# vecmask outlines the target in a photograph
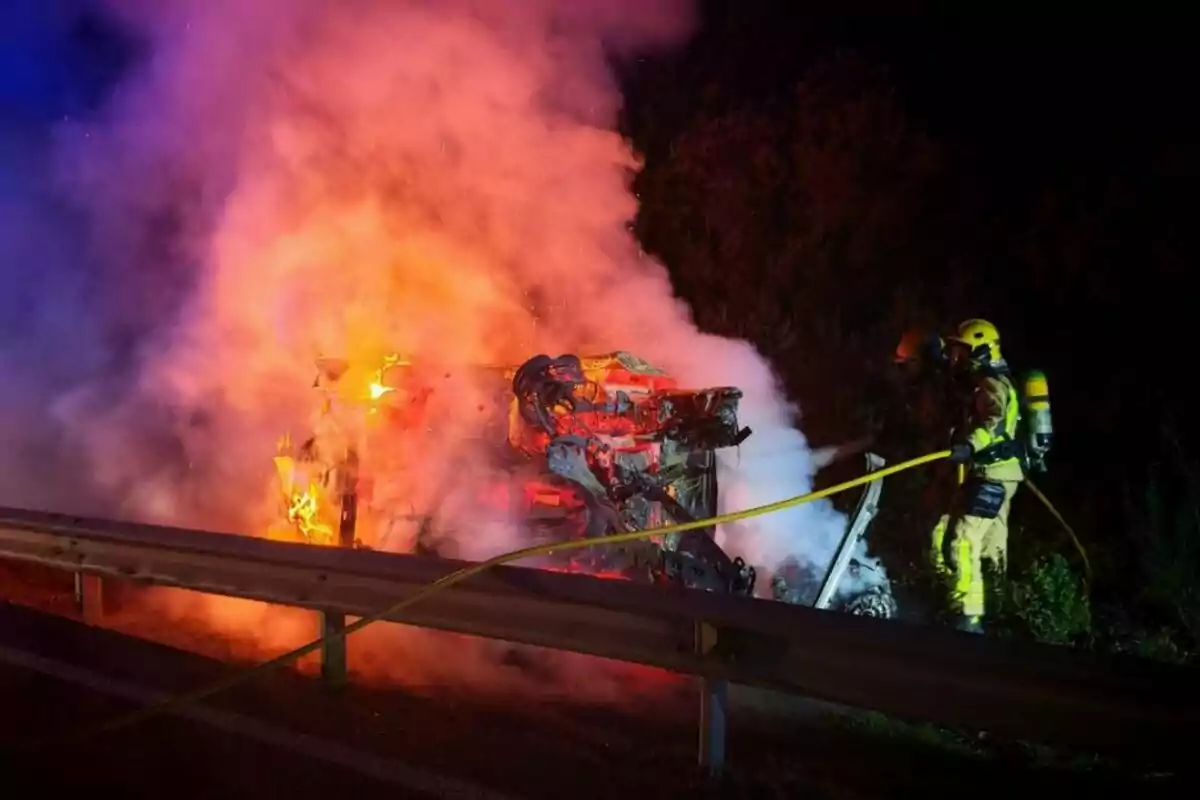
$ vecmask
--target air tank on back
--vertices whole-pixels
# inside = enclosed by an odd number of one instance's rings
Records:
[[[1025,439],[1024,443],[1028,468],[1036,472],[1044,472],[1046,468],[1045,458],[1052,446],[1053,430],[1048,382],[1044,372],[1034,370],[1025,375],[1022,388]]]

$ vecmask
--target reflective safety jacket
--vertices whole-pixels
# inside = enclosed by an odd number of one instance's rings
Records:
[[[1017,390],[1007,371],[990,371],[976,377],[973,395],[971,426],[966,439],[973,451],[971,474],[990,480],[1003,481],[1021,481],[1024,477],[1021,455],[1021,444],[1017,435],[1020,416],[1020,403]]]

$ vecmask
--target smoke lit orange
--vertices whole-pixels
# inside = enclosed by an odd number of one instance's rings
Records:
[[[281,510],[314,544],[336,539],[337,498],[314,490],[317,476],[293,474],[295,452],[275,449],[281,431],[319,430],[323,446],[363,435],[385,413],[371,408],[419,402],[421,419],[369,456],[388,467],[368,490],[372,501],[414,518],[392,530],[359,532],[382,549],[411,552],[423,517],[436,512],[461,558],[478,559],[528,544],[527,533],[483,499],[491,465],[480,438],[497,406],[494,375],[479,365],[516,365],[537,353],[630,351],[690,386],[738,386],[745,392],[740,416],[757,434],[720,464],[723,509],[759,505],[808,491],[816,467],[769,365],[750,345],[699,333],[673,291],[664,268],[643,255],[626,226],[637,210],[627,180],[637,161],[612,126],[621,100],[604,57],[681,42],[690,30],[692,4],[683,0],[457,0],[378,3],[365,0],[180,0],[167,4],[114,0],[110,4],[148,41],[151,53],[92,118],[71,121],[60,157],[103,248],[152,286],[165,274],[187,288],[179,307],[137,341],[136,373],[118,392],[84,391],[63,399],[53,410],[72,435],[72,455],[120,514],[149,521],[246,533],[270,531]],[[488,646],[440,645],[435,636],[394,628],[364,631],[354,656],[364,671],[407,681],[497,679]],[[812,504],[720,532],[727,549],[768,573],[789,557],[824,566],[842,533],[843,518],[827,504]],[[297,642],[316,630],[304,613],[177,593],[157,593],[152,614],[195,622],[268,651]],[[314,362],[343,359],[363,410],[328,428],[313,395]],[[432,389],[422,398],[407,397],[387,382],[382,368],[398,352]],[[571,688],[604,694],[595,671]]]

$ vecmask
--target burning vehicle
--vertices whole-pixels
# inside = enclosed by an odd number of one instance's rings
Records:
[[[483,395],[475,433],[487,458],[482,479],[471,481],[472,504],[521,529],[528,544],[551,543],[711,518],[718,514],[717,450],[739,446],[752,432],[738,422],[739,388],[681,388],[673,377],[626,351],[590,356],[535,356],[519,366],[471,367],[468,383]],[[285,435],[275,458],[279,511],[268,536],[319,545],[397,549],[386,545],[403,539],[400,551],[454,558],[455,532],[444,530],[438,495],[427,497],[424,509],[415,507],[405,491],[388,491],[393,478],[406,469],[421,469],[421,453],[406,451],[406,435],[450,424],[439,392],[449,373],[392,354],[371,370],[340,359],[320,359],[314,385],[322,401],[303,440]],[[551,557],[541,566],[748,596],[755,592],[755,568],[725,553],[716,542],[712,526],[623,544],[572,550]],[[856,567],[850,553],[873,515],[878,486],[865,495],[815,600],[780,573],[772,580],[771,594],[780,601],[830,607],[842,576]],[[889,593],[873,590],[840,605],[844,611],[873,616],[893,616],[896,608]]]
[[[562,541],[709,518],[717,514],[716,449],[740,445],[752,432],[738,425],[737,410],[742,391],[733,387],[681,389],[673,378],[627,352],[593,356],[535,356],[518,367],[474,367],[473,384],[490,387],[491,410],[480,421],[480,436],[491,441],[489,481],[478,493],[480,507],[491,507],[528,532],[530,543]],[[402,432],[418,426],[437,426],[436,383],[429,370],[393,354],[366,380],[345,360],[320,360],[314,386],[324,395],[311,434],[298,444],[284,436],[275,459],[283,513],[269,535],[325,545],[375,546],[398,525],[415,526],[414,551],[446,556],[436,509],[402,511],[381,500],[376,490],[394,467]],[[565,553],[561,567],[748,595],[754,591],[755,571],[739,559],[731,559],[716,543],[710,527],[643,541]]]

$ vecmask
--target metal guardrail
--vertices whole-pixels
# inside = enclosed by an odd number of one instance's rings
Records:
[[[704,678],[702,759],[716,769],[723,758],[727,682],[778,690],[918,721],[1091,749],[1165,756],[1190,751],[1200,687],[1195,670],[1125,658],[1102,658],[1053,647],[1006,641],[765,601],[506,566],[474,577],[391,618],[395,622],[645,664]],[[266,541],[262,539],[0,508],[0,556],[81,573],[320,610],[329,625],[343,624],[345,615],[367,616],[462,566],[462,562]],[[328,675],[344,677],[345,651],[326,653]]]

